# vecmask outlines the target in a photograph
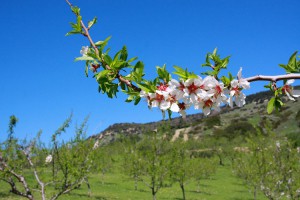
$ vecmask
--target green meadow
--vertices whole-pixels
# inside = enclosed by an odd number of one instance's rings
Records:
[[[89,197],[89,191],[86,184],[83,184],[81,188],[61,197],[61,199],[72,200],[80,200],[84,199],[99,200],[112,200],[119,199],[121,200],[152,199],[151,192],[143,183],[139,182],[137,191],[134,188],[134,181],[127,176],[117,171],[108,173],[103,176],[102,174],[94,174],[89,177],[89,181],[91,186],[91,194]],[[200,187],[193,181],[186,185],[186,198],[189,200],[248,200],[253,199],[253,197],[246,185],[242,181],[232,174],[230,166],[219,166],[215,175],[208,179],[201,180]],[[171,185],[167,184],[158,192],[157,197],[158,200],[169,199],[177,200],[182,199],[182,194],[178,183],[176,183]],[[9,193],[9,186],[0,181],[0,199],[12,200],[23,199],[19,197]],[[266,199],[260,192],[257,199],[260,200]],[[196,190],[200,189],[200,191]]]

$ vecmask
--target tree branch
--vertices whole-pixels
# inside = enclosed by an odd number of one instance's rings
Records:
[[[103,55],[99,55],[99,51],[97,47],[91,37],[89,32],[89,28],[87,28],[82,20],[80,22],[82,27],[84,30],[84,31],[83,35],[88,38],[89,41],[91,45],[95,51],[95,53],[99,61],[101,61],[103,63],[103,67],[108,70],[111,70],[111,67],[107,64],[105,62],[102,56]],[[121,75],[120,76],[119,72],[118,72],[116,77],[119,81],[124,83],[125,84],[129,87],[133,89],[138,92],[142,90],[141,89],[131,83],[131,81],[127,80]],[[67,0],[66,1],[71,8],[72,8],[73,5]]]
[[[249,81],[247,82],[264,81],[271,81],[275,83],[276,82],[280,80],[295,79],[300,79],[300,74],[287,74],[285,75],[270,76],[266,75],[258,75],[251,77],[250,77],[243,79]],[[82,20],[80,22],[82,27],[84,31],[82,34],[86,37],[87,37],[91,45],[95,51],[97,57],[99,61],[101,61],[102,64],[105,69],[110,70],[111,70],[111,67],[107,64],[105,62],[102,56],[103,55],[99,55],[99,51],[97,47],[93,41],[91,37],[89,32],[89,28],[86,27]],[[131,81],[130,81],[126,79],[121,75],[117,72],[116,78],[121,82],[125,84],[136,91],[140,91],[142,90],[138,87],[132,84]],[[74,6],[68,1],[70,0],[66,0],[66,1],[71,8]],[[214,71],[215,67],[215,66],[212,65],[210,66]]]
[[[290,74],[280,75],[272,76],[258,75],[251,77],[250,77],[243,79],[249,81],[247,82],[263,81],[267,81],[276,82],[281,80],[296,79],[300,79],[300,74],[296,74],[292,73]]]
[[[20,192],[17,188],[14,182],[10,176],[10,180],[2,179],[3,180],[8,183],[10,184],[11,188],[11,192],[20,196],[26,197],[27,198],[31,200],[33,200],[34,199],[32,195],[31,191],[25,179],[22,175],[20,175],[13,171],[13,169],[9,168],[9,167],[5,161],[3,161],[3,158],[1,154],[0,155],[0,162],[2,166],[1,169],[1,171],[5,171],[3,170],[7,169],[7,172],[18,180],[23,186],[26,192],[27,193]]]
[[[30,153],[31,152],[26,152],[26,151],[23,147],[22,150],[25,155],[28,162],[33,169],[34,175],[37,181],[41,188],[42,200],[45,200],[46,199],[45,194],[45,185],[40,179],[37,172],[36,168],[35,168],[33,163],[29,155]],[[31,149],[33,144],[32,144],[27,148],[30,148]]]

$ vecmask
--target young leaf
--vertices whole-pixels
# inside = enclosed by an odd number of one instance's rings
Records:
[[[75,58],[75,61],[93,61],[94,59],[94,58],[87,56],[83,56]]]
[[[93,25],[97,23],[97,17],[94,17],[93,20],[88,22],[88,29],[90,29]]]
[[[271,114],[274,109],[275,101],[275,97],[272,97],[268,103],[267,108],[267,113],[270,114]]]
[[[87,60],[85,67],[85,74],[87,78],[88,76],[88,65],[89,65]]]
[[[128,56],[128,54],[126,46],[123,46],[122,50],[121,51],[120,60],[126,61]]]
[[[78,16],[79,14],[80,16],[80,8],[79,8],[76,6],[72,6],[71,9],[74,14]]]

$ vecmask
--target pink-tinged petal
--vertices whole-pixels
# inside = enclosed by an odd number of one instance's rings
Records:
[[[238,80],[235,79],[231,81],[231,86],[232,88],[236,88],[237,87],[239,83]]]
[[[241,67],[237,74],[238,81],[239,80],[240,80],[242,76],[242,67]]]
[[[194,84],[197,86],[201,86],[202,84],[202,79],[203,78],[199,77],[195,79],[194,80]]]
[[[195,110],[199,110],[203,108],[204,105],[203,102],[198,102],[194,104],[194,108]]]
[[[184,82],[184,86],[188,87],[189,86],[194,82],[194,79],[189,79]]]
[[[289,93],[289,92],[284,93],[287,95],[290,100],[295,101],[295,100]]]
[[[230,96],[234,96],[236,92],[235,90],[231,90],[230,92]]]
[[[238,107],[242,107],[245,103],[245,98],[246,98],[245,94],[241,93],[240,95],[235,97],[235,103]]]
[[[171,111],[174,112],[179,112],[180,110],[180,109],[177,103],[172,103],[171,107],[170,108]]]
[[[228,103],[231,108],[233,108],[233,96],[230,96],[228,100]]]
[[[168,84],[169,86],[173,86],[178,87],[180,86],[180,83],[175,79],[171,79]]]
[[[245,89],[249,89],[250,87],[250,83],[244,79],[241,79],[240,82],[239,86]]]
[[[203,110],[204,115],[206,115],[206,116],[210,114],[211,110],[209,107],[205,107]]]
[[[156,94],[154,93],[150,93],[148,94],[150,98],[151,99],[152,99],[156,97]]]
[[[198,98],[197,99],[197,95],[193,94],[191,94],[190,97],[190,99],[192,103],[196,103]]]
[[[162,110],[166,110],[170,108],[171,103],[168,101],[162,101],[160,104],[160,109]]]
[[[146,97],[149,95],[144,91],[142,90],[140,93],[140,97],[143,97],[141,98]]]
[[[288,79],[285,85],[289,85],[293,84],[295,80],[294,79],[290,79],[289,81]]]
[[[157,100],[153,100],[151,103],[151,107],[158,107],[159,106],[159,102]]]

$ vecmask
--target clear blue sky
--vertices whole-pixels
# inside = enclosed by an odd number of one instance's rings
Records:
[[[125,44],[128,48],[130,57],[138,56],[145,64],[148,79],[154,77],[155,66],[166,64],[171,72],[173,64],[186,67],[197,73],[204,71],[199,67],[204,61],[206,53],[218,46],[219,52],[222,56],[232,55],[229,70],[235,75],[241,66],[245,77],[261,74],[268,75],[280,74],[284,72],[278,67],[278,63],[286,63],[290,55],[296,50],[300,50],[300,0],[254,0],[250,1],[222,0],[207,1],[201,0],[114,0],[91,0],[87,1],[71,0],[73,4],[81,8],[84,21],[91,20],[94,16],[98,16],[98,23],[91,32],[95,41],[102,40],[108,36],[113,35],[109,45],[114,53]],[[69,115],[73,111],[73,125],[82,121],[86,115],[90,115],[88,134],[97,133],[114,123],[123,122],[147,122],[161,120],[161,113],[157,110],[148,110],[146,103],[142,102],[137,106],[123,102],[126,98],[122,95],[112,100],[97,92],[97,85],[94,79],[84,77],[84,63],[74,63],[74,58],[80,55],[81,46],[89,45],[88,41],[81,36],[64,36],[70,29],[69,22],[76,20],[64,0],[45,1],[31,0],[21,1],[17,0],[1,1],[0,10],[0,20],[1,28],[0,35],[1,45],[0,64],[1,68],[0,79],[0,128],[1,140],[6,137],[6,133],[9,116],[13,114],[17,116],[20,121],[16,129],[18,137],[33,137],[39,129],[43,129],[42,139],[47,141],[52,134]],[[252,88],[247,94],[263,90],[262,84],[251,84]],[[73,134],[68,132],[69,137]]]

